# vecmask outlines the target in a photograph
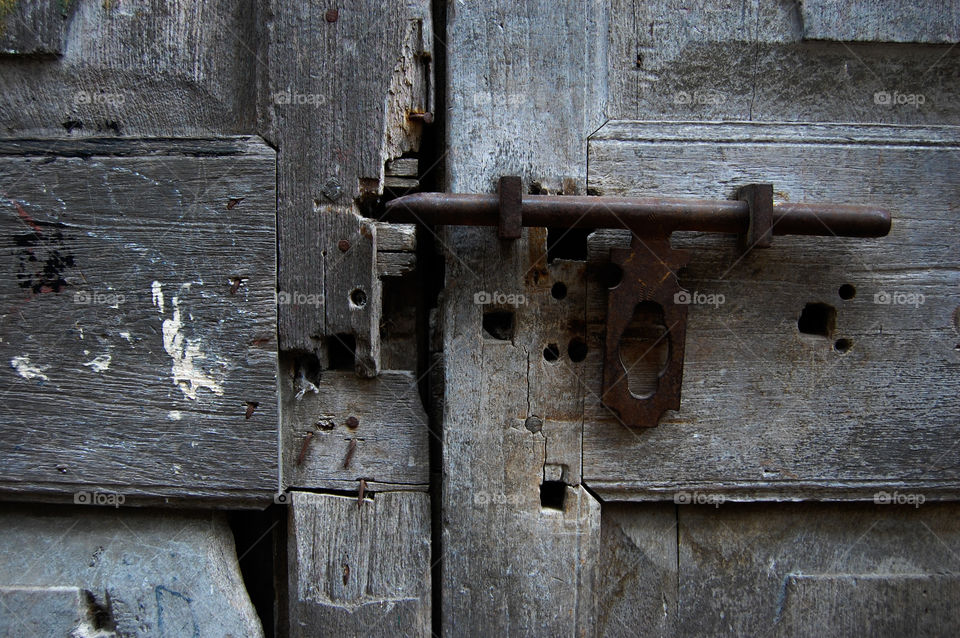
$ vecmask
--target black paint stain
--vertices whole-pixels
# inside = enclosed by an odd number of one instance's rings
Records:
[[[63,234],[59,231],[51,234],[43,234],[39,232],[30,232],[13,235],[13,244],[19,248],[17,278],[19,287],[28,289],[37,294],[49,292],[60,292],[69,285],[63,276],[65,269],[75,267],[74,256],[66,254]]]

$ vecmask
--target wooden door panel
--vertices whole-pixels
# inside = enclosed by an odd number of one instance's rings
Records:
[[[2,385],[5,396],[5,426],[0,433],[0,489],[8,496],[70,498],[72,492],[102,490],[122,494],[128,505],[175,497],[266,504],[277,487],[277,395],[275,267],[275,153],[258,138],[223,138],[215,140],[151,141],[116,140],[0,142],[4,277],[0,294],[4,308]]]
[[[923,492],[928,499],[956,496],[957,472],[950,453],[958,438],[956,376],[960,365],[956,250],[949,238],[957,235],[958,131],[951,127],[911,128],[829,125],[610,123],[591,139],[589,187],[606,195],[667,195],[729,199],[738,185],[759,181],[773,182],[776,200],[870,204],[891,209],[894,223],[889,237],[870,239],[776,237],[772,248],[741,256],[733,238],[684,233],[672,243],[691,252],[690,266],[680,276],[681,286],[717,302],[690,305],[681,409],[664,415],[658,428],[625,429],[599,402],[600,356],[589,357],[585,377],[594,385],[585,402],[584,471],[585,482],[606,500],[672,498],[682,491],[723,494],[736,499],[798,498],[871,499],[878,490],[900,488]],[[588,315],[594,342],[602,338],[607,290],[594,278],[588,297]],[[808,304],[825,304],[835,316],[821,335],[800,333],[799,320]],[[627,245],[629,233],[595,233],[591,257],[599,267],[611,245]]]
[[[596,636],[741,636],[745,635],[806,636],[815,628],[819,635],[953,635],[960,625],[955,603],[959,583],[955,575],[960,547],[956,504],[875,505],[867,504],[723,504],[718,507],[615,503],[603,505]]]

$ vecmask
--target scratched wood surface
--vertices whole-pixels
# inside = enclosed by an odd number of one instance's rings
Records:
[[[125,494],[128,506],[170,498],[265,505],[277,486],[277,380],[274,283],[275,245],[275,155],[258,137],[182,141],[0,142],[0,183],[3,230],[2,327],[0,378],[5,405],[0,432],[0,491],[7,497],[74,499],[71,492],[101,488]]]
[[[607,196],[656,194],[729,199],[737,185],[757,181],[773,182],[776,200],[872,204],[890,209],[894,222],[889,237],[874,239],[776,237],[772,248],[741,257],[732,238],[691,233],[675,238],[674,245],[691,250],[690,266],[679,278],[682,286],[701,295],[722,295],[723,303],[690,305],[681,409],[662,418],[659,428],[627,430],[598,403],[601,356],[588,357],[589,392],[584,440],[584,477],[590,487],[608,499],[670,499],[681,488],[720,492],[736,498],[868,498],[884,487],[911,486],[933,497],[956,497],[958,473],[955,458],[960,400],[955,390],[960,336],[957,251],[948,238],[956,236],[960,132],[951,127],[903,128],[882,126],[630,123],[610,123],[590,141],[590,185]],[[836,315],[827,335],[801,334],[797,321],[808,303],[828,304]],[[607,290],[596,278],[589,294],[589,323],[595,339],[602,337]],[[599,265],[611,244],[628,241],[622,234],[596,234],[593,255]],[[855,296],[844,300],[840,289],[847,284]]]
[[[0,118],[5,136],[100,136],[104,135],[203,136],[252,133],[256,131],[257,104],[256,91],[260,30],[266,18],[258,2],[234,2],[230,0],[171,0],[160,3],[144,0],[90,2],[55,0],[12,0],[0,6],[0,44],[5,54],[0,62]]]
[[[729,120],[919,123],[955,124],[960,87],[956,80],[960,51],[951,44],[957,41],[959,20],[956,3],[931,0],[896,2],[873,0],[833,0],[716,2],[712,0],[609,0],[604,4],[608,12],[607,115],[610,119]],[[894,95],[922,96],[922,105],[883,100]]]
[[[575,635],[591,631],[594,624],[597,562],[600,550],[600,503],[580,484],[580,465],[583,389],[572,367],[543,357],[550,343],[565,351],[573,336],[582,335],[585,308],[583,264],[546,263],[546,229],[527,230],[517,242],[499,242],[494,229],[446,228],[441,236],[446,266],[446,284],[437,320],[443,350],[441,618],[443,635]],[[447,158],[448,190],[456,192],[493,192],[501,174],[522,175],[525,191],[585,192],[587,135],[602,123],[602,17],[591,10],[592,2],[528,3],[519,12],[514,2],[450,3],[447,18],[449,153]],[[551,294],[554,283],[570,278],[562,301]]]
[[[368,496],[360,503],[356,496],[351,497],[293,491],[289,516],[288,577],[285,584],[290,608],[285,635],[303,637],[322,635],[380,637],[431,635],[431,592],[430,506],[428,494],[390,492]]]
[[[272,18],[267,28],[268,91],[261,98],[261,118],[266,137],[277,145],[279,168],[278,232],[281,244],[278,276],[280,291],[320,296],[324,303],[281,306],[279,329],[282,349],[326,356],[325,335],[355,334],[358,369],[368,377],[379,369],[379,305],[372,237],[358,234],[360,205],[382,194],[387,161],[419,148],[424,124],[407,119],[407,112],[431,110],[429,60],[432,53],[432,24],[428,1],[382,3],[371,0],[340,7],[315,3],[270,2]],[[359,287],[369,299],[365,305],[351,304],[348,294]],[[353,251],[346,254],[339,246],[341,240],[351,241]]]

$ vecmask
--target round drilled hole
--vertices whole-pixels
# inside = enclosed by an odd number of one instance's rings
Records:
[[[551,295],[556,299],[560,300],[565,298],[567,294],[567,289],[566,285],[562,282],[557,282],[552,285],[551,291]]]
[[[353,305],[359,308],[361,308],[365,306],[367,302],[367,295],[363,290],[358,288],[351,291],[350,296],[350,300]]]
[[[573,338],[568,345],[568,355],[572,362],[580,362],[585,359],[588,351],[586,343],[581,338]]]
[[[623,273],[622,269],[617,264],[611,263],[607,263],[603,268],[601,275],[605,286],[609,288],[616,287],[621,282]]]
[[[838,290],[838,294],[842,300],[849,300],[855,297],[856,293],[856,290],[854,286],[850,284],[842,284]]]
[[[543,358],[548,362],[555,362],[559,359],[560,353],[559,349],[557,344],[548,344],[548,346],[544,349],[543,354]]]
[[[851,340],[846,338],[841,338],[835,341],[834,348],[838,353],[845,353],[849,351],[853,345]]]

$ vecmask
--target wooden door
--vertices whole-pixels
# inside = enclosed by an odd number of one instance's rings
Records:
[[[628,429],[600,403],[607,292],[603,271],[612,247],[630,246],[630,232],[529,228],[517,242],[499,241],[492,229],[447,228],[441,238],[448,270],[439,319],[444,355],[441,612],[443,635],[943,635],[954,633],[960,530],[956,522],[958,307],[955,246],[957,185],[957,9],[862,3],[725,3],[626,2],[447,4],[448,189],[455,192],[494,192],[499,175],[520,174],[528,193],[733,198],[739,185],[772,181],[777,202],[873,203],[893,211],[893,230],[885,239],[781,238],[769,250],[740,254],[733,237],[681,232],[672,241],[692,254],[680,284],[716,302],[690,305],[681,409],[666,414],[655,429]],[[509,293],[521,303],[476,304],[476,293]],[[651,343],[631,354],[642,363]]]
[[[271,1],[25,1],[0,3],[0,203],[6,277],[2,286],[0,498],[48,504],[109,504],[163,537],[177,508],[269,510],[279,522],[248,541],[275,543],[275,563],[245,584],[264,591],[277,636],[516,635],[952,635],[958,630],[958,364],[957,213],[958,17],[953,5],[804,1],[730,3],[626,0],[298,3]],[[893,232],[883,239],[779,238],[771,249],[742,256],[731,237],[691,233],[674,239],[693,256],[680,284],[722,302],[690,306],[682,406],[650,430],[627,429],[599,403],[609,249],[629,245],[628,232],[529,228],[514,242],[500,241],[492,229],[388,224],[380,219],[385,200],[416,189],[492,193],[500,176],[513,174],[529,193],[730,198],[741,184],[770,181],[779,201],[870,203],[893,211]],[[120,632],[153,636],[161,621],[153,608],[113,619]],[[192,614],[209,590],[171,597]],[[230,534],[222,518],[211,548]],[[81,590],[56,594],[73,605]]]

